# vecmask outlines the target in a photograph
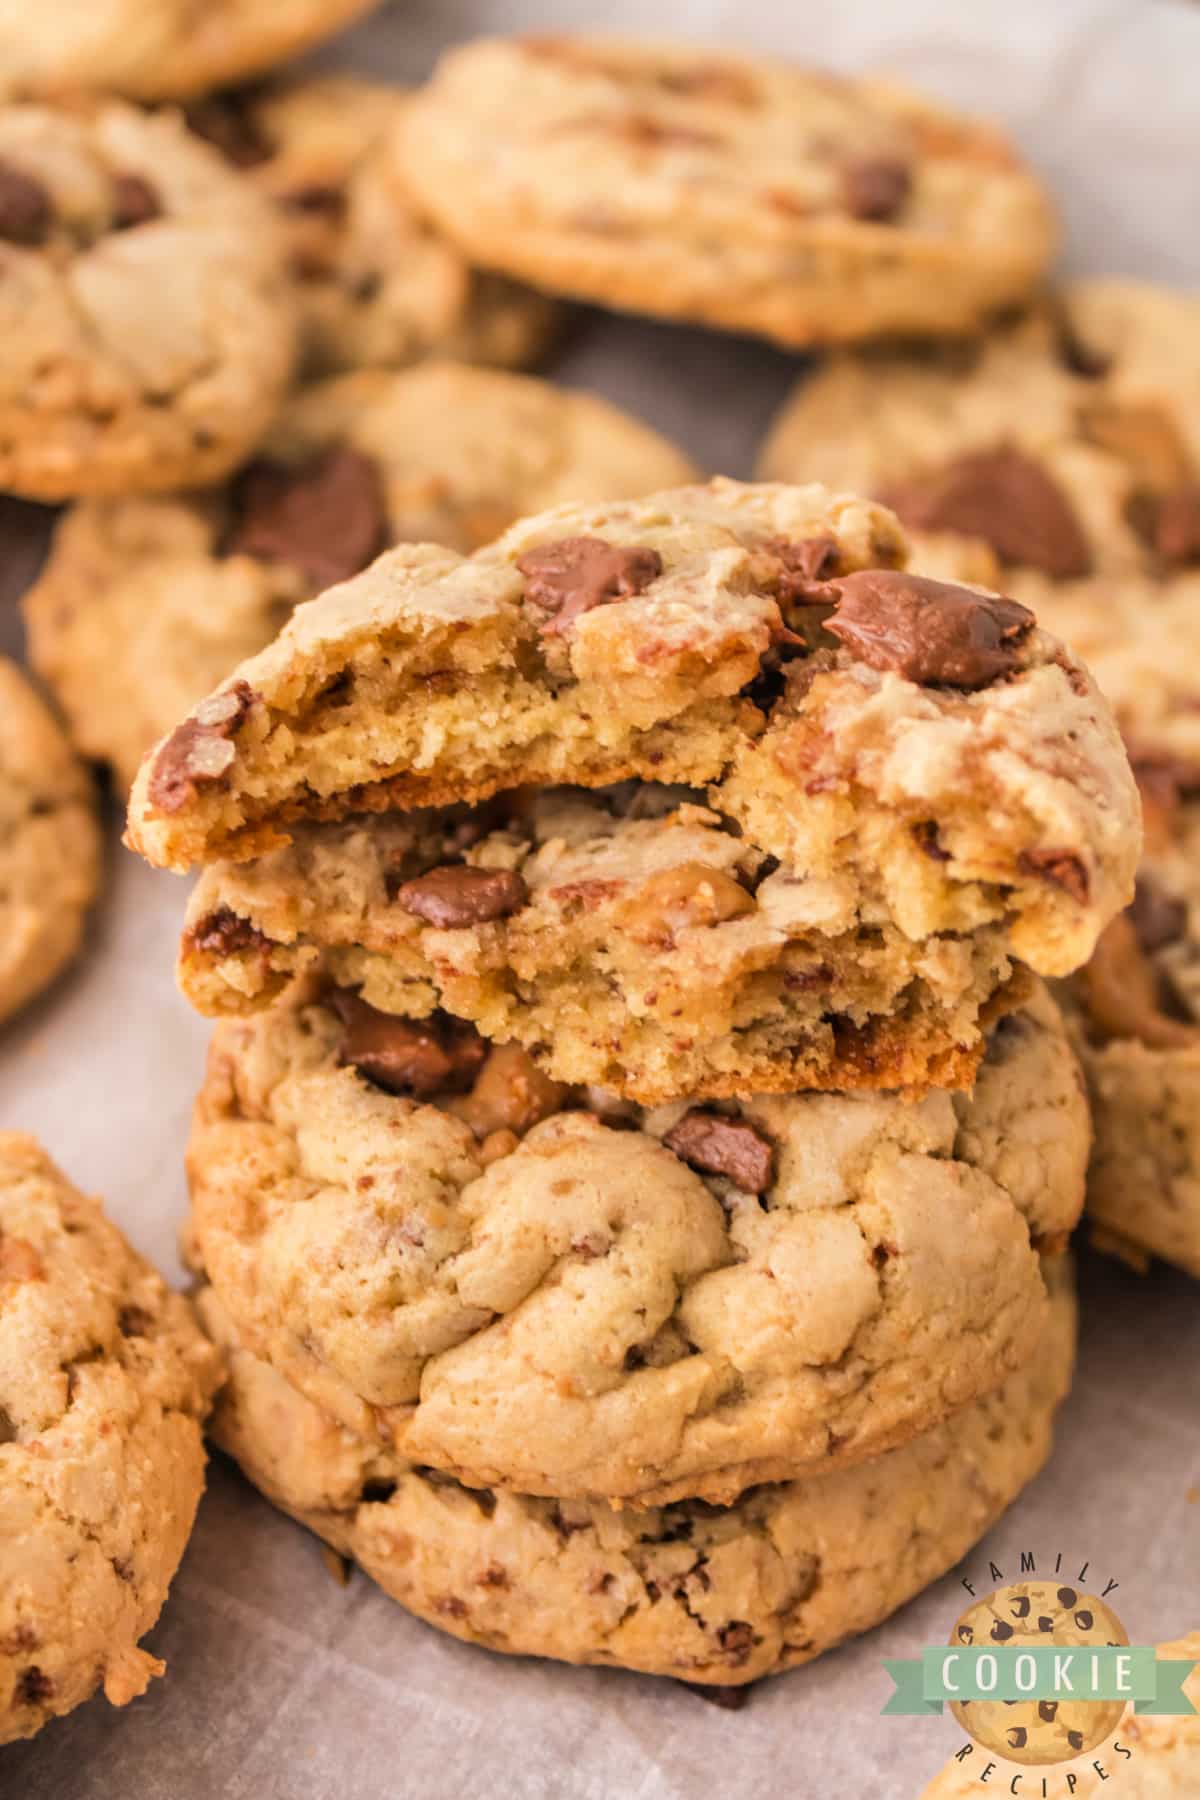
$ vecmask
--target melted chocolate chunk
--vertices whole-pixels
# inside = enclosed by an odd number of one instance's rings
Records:
[[[227,779],[236,755],[231,739],[235,736],[258,697],[244,680],[238,680],[231,688],[220,691],[199,704],[191,717],[175,728],[155,757],[148,787],[149,800],[161,813],[176,813],[193,800],[199,787]]]
[[[1090,886],[1087,868],[1078,855],[1071,850],[1050,848],[1037,848],[1030,850],[1022,851],[1018,860],[1020,868],[1026,873],[1037,876],[1062,889],[1081,905],[1087,902]]]
[[[1015,447],[1004,446],[963,454],[924,478],[898,483],[880,497],[913,529],[954,531],[984,539],[1003,562],[1037,568],[1058,580],[1088,575],[1092,561],[1088,544],[1070,501],[1044,468]]]
[[[203,918],[186,933],[188,946],[205,954],[220,957],[268,950],[271,941],[247,919],[234,912],[230,907],[221,906]]]
[[[346,446],[335,446],[298,465],[262,461],[251,463],[235,481],[233,493],[234,524],[223,546],[225,554],[241,554],[293,565],[318,589],[347,579],[367,566],[386,544],[387,528],[385,497],[378,469],[373,460]]]
[[[163,209],[157,190],[148,180],[136,174],[122,173],[114,176],[112,186],[112,220],[114,228],[120,230],[134,228],[160,217]]]
[[[1200,562],[1200,483],[1181,483],[1163,494],[1140,488],[1131,495],[1126,507],[1126,516],[1131,527],[1153,553],[1170,567],[1184,567]]]
[[[832,584],[837,592],[837,609],[825,626],[859,660],[878,670],[893,671],[920,685],[944,685],[966,690],[979,690],[1016,669],[1022,648],[1035,623],[1034,614],[1015,601],[904,573],[872,569],[845,577]]]
[[[188,104],[184,110],[185,121],[193,132],[208,142],[236,167],[247,168],[269,160],[274,153],[274,147],[264,132],[252,105],[252,97],[255,90],[251,88],[212,95]]]
[[[769,539],[763,547],[778,561],[779,573],[775,592],[781,604],[832,602],[837,596],[830,583],[839,559],[838,545],[832,536],[818,535],[811,538],[795,541],[779,538]]]
[[[663,1144],[687,1164],[701,1172],[725,1176],[741,1191],[762,1195],[770,1187],[773,1173],[773,1149],[769,1141],[750,1125],[715,1112],[693,1108],[662,1139]]]
[[[439,928],[456,928],[487,922],[508,916],[525,904],[529,894],[524,879],[516,872],[485,869],[467,865],[445,865],[402,884],[394,896],[403,910]]]
[[[911,172],[907,164],[898,158],[867,158],[853,161],[845,165],[841,172],[843,198],[847,209],[853,217],[864,221],[885,222],[894,218],[907,200],[912,184]]]
[[[1151,953],[1181,939],[1187,928],[1188,910],[1185,902],[1171,895],[1148,873],[1143,871],[1137,878],[1134,897],[1128,912],[1141,948],[1147,953]]]
[[[53,220],[53,207],[50,193],[43,183],[10,163],[0,160],[0,240],[30,247],[42,243],[48,234]]]
[[[546,635],[563,635],[580,615],[598,606],[641,594],[662,572],[662,559],[653,548],[617,546],[599,538],[582,536],[554,541],[520,555],[516,566],[526,579],[525,598],[545,616],[539,629]]]
[[[417,1022],[376,1010],[353,991],[337,989],[328,998],[345,1027],[337,1054],[341,1065],[354,1067],[363,1078],[391,1093],[424,1097],[440,1091],[453,1091],[467,1085],[484,1061],[488,1047],[472,1026],[439,1013]]]

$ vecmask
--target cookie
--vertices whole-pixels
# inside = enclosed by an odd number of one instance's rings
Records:
[[[616,307],[763,335],[793,347],[897,332],[940,334],[971,330],[989,310],[1024,297],[1044,267],[1057,239],[1053,213],[1042,189],[998,131],[936,108],[902,88],[804,70],[784,62],[636,40],[540,37],[477,41],[448,53],[416,100],[399,143],[406,175],[431,216],[478,262],[543,287]]]
[[[872,1627],[951,1566],[990,1526],[1048,1455],[1053,1414],[1069,1383],[1074,1334],[1073,1299],[1065,1266],[1060,1268],[1039,1352],[994,1394],[873,1463],[800,1481],[756,1488],[723,1510],[686,1499],[644,1512],[465,1487],[397,1461],[383,1446],[347,1432],[247,1350],[231,1345],[231,1376],[214,1417],[213,1436],[269,1498],[356,1562],[401,1604],[440,1629],[495,1650],[628,1668],[730,1687],[810,1661],[847,1637]],[[207,1322],[228,1340],[230,1328],[210,1290],[199,1302]]]
[[[1063,973],[1085,960],[1101,927],[1129,897],[1137,846],[1137,795],[1116,730],[1084,668],[1009,600],[896,572],[907,547],[887,511],[816,487],[750,486],[719,480],[620,505],[562,508],[524,521],[467,560],[428,546],[401,548],[298,613],[267,651],[239,668],[147,757],[132,793],[128,842],[159,866],[248,857],[279,845],[291,820],[483,798],[506,786],[564,782],[594,786],[631,776],[710,787],[712,804],[806,885],[832,931],[854,920],[893,921],[911,939],[1006,921],[1011,950],[1041,973]]]
[[[598,1085],[651,1106],[687,1093],[693,1099],[815,1088],[966,1086],[982,1053],[984,1028],[1021,990],[1000,923],[960,936],[913,942],[894,925],[855,920],[832,932],[795,882],[689,791],[628,784],[615,790],[545,790],[503,806],[363,817],[343,823],[296,826],[291,844],[250,864],[219,864],[205,871],[192,896],[179,959],[180,986],[200,1011],[217,1017],[269,1004],[291,979],[319,969],[386,1012],[421,1018],[439,1006],[473,1023],[491,1041],[518,1043],[560,1083]]]
[[[375,0],[236,0],[215,6],[196,6],[188,0],[60,0],[51,7],[31,10],[24,0],[0,0],[0,88],[6,93],[68,94],[90,89],[119,93],[142,101],[182,97],[255,75],[319,42],[369,9]]]
[[[99,102],[91,107],[8,106],[0,116],[0,319],[6,350],[0,386],[0,487],[38,501],[155,490],[219,479],[255,445],[281,399],[293,365],[294,321],[272,209],[175,117],[147,115],[117,102]]]
[[[894,1095],[761,1096],[706,1109],[681,1101],[648,1113],[596,1090],[574,1095],[546,1079],[514,1045],[490,1049],[465,1025],[434,1017],[417,1026],[377,1012],[351,991],[332,989],[313,999],[294,992],[262,1015],[218,1025],[189,1143],[190,1258],[204,1270],[245,1344],[350,1429],[474,1485],[650,1504],[692,1494],[724,1503],[748,1486],[862,1460],[902,1442],[998,1384],[1031,1353],[1047,1305],[1037,1250],[1059,1251],[1080,1207],[1089,1128],[1080,1080],[1059,1016],[1044,995],[996,1029],[972,1095],[935,1091],[915,1106]]]
[[[1121,1720],[1111,1744],[1056,1765],[1046,1780],[1057,1782],[1078,1800],[1190,1800],[1200,1788],[1200,1718],[1195,1711],[1183,1717],[1137,1715],[1130,1709]],[[953,1760],[923,1792],[922,1800],[977,1800],[983,1766],[990,1764],[993,1772],[987,1777],[998,1793],[1023,1791],[1012,1782],[1030,1778],[1028,1770],[1012,1760],[981,1750],[963,1761]],[[1160,1660],[1200,1662],[1200,1631],[1158,1646]],[[1194,1707],[1200,1706],[1200,1676],[1195,1669],[1183,1686]]]
[[[1073,1586],[1044,1581],[1015,1584],[974,1602],[957,1620],[948,1641],[950,1645],[1126,1645],[1129,1639],[1120,1621],[1102,1600]],[[970,1700],[950,1702],[950,1709],[960,1725],[985,1749],[1003,1754],[1012,1761],[1027,1765],[1058,1764],[1099,1746],[1113,1734],[1125,1708],[1122,1701],[1085,1701],[1065,1699],[1051,1702]]]
[[[535,379],[446,363],[428,363],[403,372],[364,371],[303,389],[287,404],[256,459],[221,489],[179,496],[82,502],[63,517],[40,579],[23,599],[31,661],[56,696],[82,753],[111,764],[127,789],[144,751],[240,662],[268,644],[300,600],[364,567],[389,542],[432,539],[466,553],[491,538],[520,514],[571,496],[597,501],[690,477],[690,462],[658,434],[596,396],[560,389]]]
[[[0,1022],[49,985],[80,948],[86,914],[98,890],[101,868],[101,838],[91,784],[51,714],[15,665],[0,657]]]
[[[887,500],[916,537],[919,560],[929,538],[984,539],[1004,564],[1001,584],[1087,661],[1134,746],[1150,742],[1200,761],[1200,724],[1191,672],[1200,649],[1200,298],[1134,282],[1096,278],[1071,284],[1051,300],[967,347],[906,348],[839,354],[799,384],[770,433],[758,465],[765,480],[819,479]]]
[[[1147,844],[1133,905],[1107,928],[1089,965],[1070,985],[1071,1016],[1093,1100],[1095,1143],[1089,1179],[1089,1217],[1107,1242],[1135,1261],[1158,1255],[1200,1277],[1200,802],[1170,789],[1162,776],[1147,806]]]
[[[543,294],[472,267],[458,248],[431,226],[412,200],[389,146],[410,104],[406,91],[344,75],[329,75],[229,91],[201,99],[186,110],[190,126],[216,145],[276,207],[286,229],[290,271],[301,322],[303,362],[312,375],[370,366],[400,367],[432,354],[515,368],[533,362],[561,326],[562,308]]]
[[[221,1360],[199,1329],[185,1300],[171,1291],[106,1218],[98,1202],[77,1192],[32,1138],[7,1132],[0,1135],[0,1743],[34,1735],[48,1720],[72,1710],[101,1686],[112,1705],[123,1705],[140,1694],[164,1665],[138,1645],[157,1619],[189,1534],[203,1487],[202,1424],[218,1382]]]

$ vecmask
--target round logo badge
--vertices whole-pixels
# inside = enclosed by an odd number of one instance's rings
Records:
[[[1130,1641],[1119,1619],[1102,1601],[1071,1586],[1048,1582],[1028,1582],[1004,1587],[970,1606],[958,1619],[949,1639],[950,1646],[1126,1646]],[[978,1699],[951,1701],[951,1711],[965,1731],[982,1747],[1015,1762],[1032,1765],[1052,1764],[1074,1758],[1103,1743],[1116,1730],[1124,1710],[1124,1701],[1060,1699],[1000,1700]]]

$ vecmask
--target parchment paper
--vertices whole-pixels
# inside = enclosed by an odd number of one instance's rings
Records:
[[[411,1619],[357,1574],[345,1590],[331,1580],[312,1538],[274,1513],[218,1458],[193,1541],[151,1646],[168,1661],[168,1676],[124,1713],[96,1701],[27,1744],[0,1750],[0,1794],[9,1800],[403,1800],[410,1796],[681,1800],[749,1795],[873,1796],[910,1800],[961,1740],[951,1720],[881,1720],[890,1685],[881,1662],[943,1639],[964,1601],[952,1574],[883,1628],[806,1669],[758,1687],[744,1712],[724,1713],[669,1682],[502,1658],[460,1645]],[[956,103],[1003,117],[1058,190],[1069,230],[1068,265],[1194,283],[1200,278],[1200,7],[1178,0],[665,0],[655,9],[631,0],[400,0],[346,39],[325,60],[402,78],[419,79],[443,44],[486,30],[573,25],[676,33],[759,46],[845,68],[888,67]],[[1197,1287],[1161,1268],[1143,1280],[1098,1257],[1084,1256],[1082,1362],[1050,1468],[958,1573],[988,1583],[989,1554],[1009,1578],[1022,1548],[1121,1582],[1112,1596],[1134,1640],[1154,1640],[1200,1624],[1199,1308]],[[185,887],[120,850],[114,820],[106,892],[80,967],[0,1039],[0,1125],[37,1131],[79,1184],[101,1193],[133,1240],[172,1275],[184,1193],[180,1154],[208,1031],[175,994],[171,969]],[[555,371],[641,411],[715,470],[748,474],[755,445],[797,363],[760,345],[594,314]],[[34,565],[42,515],[7,502],[0,509],[5,592],[16,593]],[[20,653],[16,608],[1,601],[0,646]],[[1133,1774],[1104,1793],[1136,1795]]]

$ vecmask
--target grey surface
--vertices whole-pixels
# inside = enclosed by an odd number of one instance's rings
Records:
[[[963,1599],[951,1575],[871,1637],[758,1690],[743,1713],[723,1713],[673,1686],[621,1674],[506,1661],[459,1645],[410,1619],[357,1576],[345,1591],[332,1582],[311,1539],[260,1502],[219,1462],[186,1560],[151,1646],[169,1662],[168,1677],[122,1714],[97,1701],[27,1745],[0,1750],[0,1796],[10,1800],[401,1800],[420,1795],[681,1800],[771,1794],[912,1798],[958,1740],[951,1721],[880,1720],[889,1687],[881,1661],[943,1638]],[[345,41],[338,58],[376,73],[418,78],[441,43],[482,30],[572,23],[668,30],[767,47],[845,67],[886,66],[957,102],[1004,116],[1057,187],[1069,226],[1068,263],[1195,283],[1200,276],[1200,159],[1194,111],[1200,68],[1200,9],[1174,0],[1024,0],[968,6],[943,0],[712,4],[518,4],[516,0],[416,0],[389,9]],[[1142,1281],[1114,1263],[1086,1257],[1082,1362],[1052,1465],[962,1571],[985,1580],[989,1553],[1007,1572],[1024,1548],[1120,1581],[1112,1597],[1134,1639],[1155,1639],[1200,1624],[1200,1433],[1196,1411],[1200,1329],[1195,1286],[1161,1268]],[[79,1183],[102,1194],[138,1246],[170,1270],[184,1198],[180,1150],[208,1030],[176,997],[170,971],[185,888],[121,851],[113,826],[108,889],[81,967],[0,1038],[0,1126],[36,1130]],[[763,428],[799,363],[760,344],[585,314],[555,373],[624,402],[677,436],[710,468],[746,474]],[[5,591],[17,592],[31,570],[42,514],[0,501]],[[19,647],[16,610],[0,601],[0,648]],[[1133,1773],[1103,1789],[1113,1800],[1138,1793]]]

